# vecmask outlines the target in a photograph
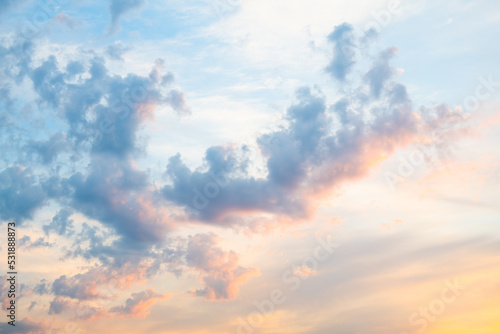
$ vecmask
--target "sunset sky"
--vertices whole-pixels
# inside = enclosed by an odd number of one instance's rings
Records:
[[[2,307],[0,333],[83,334],[87,333],[154,334],[496,334],[500,333],[500,60],[500,2],[488,0],[405,1],[353,0],[0,0],[0,254],[0,300]],[[16,222],[18,287],[16,327],[8,325],[7,232],[8,222]]]

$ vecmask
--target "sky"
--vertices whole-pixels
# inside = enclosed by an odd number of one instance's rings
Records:
[[[234,334],[491,334],[500,332],[500,205],[500,131],[500,44],[500,3],[484,0],[409,1],[349,0],[46,0],[0,0],[0,252],[8,257],[8,223],[16,224],[16,326],[6,317],[10,303],[6,258],[0,268],[0,301],[3,309],[0,333],[82,334],[87,333]]]

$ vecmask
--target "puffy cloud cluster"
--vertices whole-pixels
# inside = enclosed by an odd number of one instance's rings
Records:
[[[358,179],[368,174],[372,167],[391,156],[398,148],[407,146],[420,140],[438,146],[446,143],[449,138],[456,138],[467,131],[464,125],[467,115],[443,105],[432,108],[416,108],[409,97],[405,86],[395,80],[397,72],[388,62],[397,53],[397,48],[389,48],[382,51],[363,77],[360,84],[350,88],[344,87],[339,96],[333,97],[336,101],[331,104],[321,91],[315,92],[306,86],[297,91],[297,101],[288,110],[286,116],[287,125],[272,133],[261,135],[257,140],[260,151],[266,160],[267,175],[262,177],[234,172],[234,167],[243,162],[237,161],[235,149],[230,147],[212,147],[206,151],[205,165],[193,171],[183,163],[180,154],[170,158],[166,171],[172,181],[161,190],[165,198],[185,208],[187,213],[194,219],[219,224],[234,223],[251,214],[271,214],[305,220],[314,213],[317,200],[330,194],[332,189],[347,181]],[[338,80],[345,81],[355,63],[354,58],[345,59],[347,51],[354,52],[353,31],[349,25],[345,24],[336,28],[329,38],[338,49],[328,69]]]
[[[58,170],[51,170],[52,174],[36,178],[28,168],[20,166],[12,166],[0,171],[0,199],[1,217],[5,220],[13,219],[19,222],[32,218],[35,211],[53,198],[63,205],[69,204],[75,209],[116,229],[118,234],[139,243],[162,240],[169,224],[167,210],[158,204],[150,187],[147,174],[135,169],[133,158],[143,150],[138,142],[137,133],[141,124],[154,117],[154,110],[158,105],[169,106],[181,114],[189,113],[183,93],[168,86],[173,83],[173,74],[163,71],[163,63],[158,60],[149,76],[139,76],[131,73],[123,77],[109,74],[105,59],[95,55],[82,59],[70,60],[64,67],[53,54],[37,64],[31,60],[37,51],[35,40],[17,38],[0,46],[0,54],[4,60],[0,67],[2,72],[10,81],[0,83],[3,94],[2,126],[11,125],[1,137],[8,153],[25,151],[28,158],[33,156],[49,167],[57,164],[61,155],[73,162],[82,162],[90,158],[89,172],[79,172],[61,177]],[[3,135],[16,130],[16,136],[26,131],[20,111],[6,112],[12,103],[11,81],[20,82],[27,79],[32,83],[38,108],[47,115],[63,116],[64,125],[55,131],[47,127],[48,137],[44,139],[34,139],[22,134],[16,141]],[[8,160],[21,160],[26,165],[30,162],[16,154]],[[57,228],[54,221],[45,231]],[[66,228],[62,227],[57,233],[64,233]],[[122,11],[117,9],[118,16]]]
[[[321,91],[303,87],[297,90],[296,101],[287,109],[285,126],[256,138],[260,153],[265,160],[266,176],[249,175],[248,160],[240,159],[235,147],[216,146],[207,149],[202,167],[192,170],[183,162],[180,154],[170,157],[166,172],[171,182],[159,189],[152,184],[148,173],[138,168],[135,160],[143,151],[138,132],[145,122],[154,118],[154,111],[159,106],[169,106],[180,115],[190,114],[184,94],[173,86],[174,75],[164,70],[164,61],[158,60],[149,74],[143,76],[132,73],[121,76],[110,72],[106,59],[92,52],[66,63],[52,55],[33,62],[37,41],[16,39],[13,43],[0,45],[1,73],[15,83],[29,82],[36,97],[35,104],[44,117],[54,115],[59,123],[47,128],[46,138],[21,138],[20,146],[28,153],[25,163],[41,162],[47,173],[41,176],[15,163],[0,171],[0,219],[21,221],[32,219],[37,209],[53,200],[62,208],[43,229],[46,235],[74,236],[74,246],[67,256],[80,256],[100,263],[84,272],[72,276],[62,275],[51,283],[44,281],[32,291],[37,293],[55,295],[48,312],[56,315],[77,302],[113,298],[104,288],[124,289],[164,270],[180,275],[188,268],[199,272],[204,287],[192,293],[210,300],[235,299],[243,282],[258,274],[258,269],[240,266],[238,253],[221,249],[215,234],[199,234],[184,240],[185,244],[170,247],[169,233],[182,221],[197,220],[220,225],[237,225],[243,216],[268,214],[274,218],[308,219],[314,212],[319,198],[329,195],[334,188],[345,182],[363,177],[378,163],[393,154],[395,150],[420,138],[429,138],[441,145],[458,134],[465,116],[443,105],[432,109],[415,108],[404,85],[395,81],[396,70],[388,63],[397,51],[394,47],[384,50],[366,72],[359,86],[344,88],[338,96],[326,97]],[[328,38],[334,44],[334,53],[326,71],[345,86],[356,64],[356,45],[352,26],[345,24],[337,27]],[[150,290],[132,295],[124,305],[96,311],[99,316],[146,316],[151,305],[169,296]],[[17,118],[24,117],[13,107],[15,99],[10,86],[0,78],[0,130],[2,135],[20,126]],[[120,19],[128,12],[141,6],[145,1],[114,1],[110,1],[111,33],[118,29]],[[50,168],[62,158],[85,165],[81,171],[69,168],[63,172]],[[79,232],[70,217],[75,212],[101,223],[100,227],[83,224]],[[120,61],[126,48],[115,44],[106,49],[107,56]],[[34,242],[25,238],[24,243],[33,247],[51,245],[41,238]],[[196,207],[197,196],[205,196],[205,206]],[[313,275],[301,268],[302,275]]]
[[[157,199],[147,191],[148,184],[147,179],[147,174],[119,161],[105,157],[96,157],[89,166],[89,174],[85,175],[81,173],[74,174],[66,181],[71,192],[71,204],[73,208],[83,213],[87,216],[97,220],[115,230],[117,234],[131,242],[149,244],[164,240],[165,234],[172,224],[169,218],[169,211],[162,206],[157,204]]]

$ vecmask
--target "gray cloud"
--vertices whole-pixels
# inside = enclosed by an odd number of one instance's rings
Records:
[[[326,70],[330,74],[337,80],[344,81],[355,64],[355,57],[356,47],[353,27],[349,23],[344,23],[335,27],[333,32],[328,36],[328,40],[334,44],[333,55],[332,59]]]
[[[404,85],[394,81],[393,77],[396,71],[389,65],[390,58],[394,56],[396,49],[390,48],[381,52],[359,86],[344,89],[336,102],[329,106],[326,98],[322,92],[315,92],[306,86],[297,91],[297,102],[289,107],[285,119],[287,125],[272,133],[262,135],[256,139],[260,150],[266,160],[267,174],[263,179],[242,173],[235,149],[230,147],[213,147],[207,150],[204,166],[194,170],[189,169],[183,162],[179,154],[170,158],[166,171],[171,183],[162,188],[161,192],[166,199],[183,207],[192,218],[214,224],[234,224],[241,221],[239,213],[251,214],[268,213],[298,219],[306,219],[314,213],[315,200],[322,197],[344,182],[357,179],[366,175],[375,163],[391,155],[399,148],[410,144],[419,136],[431,137],[435,145],[443,144],[463,133],[467,116],[444,105],[428,108],[414,108]],[[342,41],[344,34],[353,31],[347,24],[336,28],[331,38]],[[344,42],[351,46],[350,40]]]
[[[143,6],[147,2],[144,0],[110,0],[110,6],[109,8],[111,17],[111,21],[109,29],[109,32],[112,34],[118,31],[120,28],[119,22],[122,17],[129,12],[138,9]]]
[[[35,178],[30,170],[20,166],[14,166],[0,171],[0,217],[4,220],[13,220],[20,223],[26,220],[32,219],[35,211],[46,203],[46,194]]]
[[[107,54],[111,59],[123,61],[122,55],[132,48],[127,47],[121,43],[117,42],[114,44],[110,45],[106,48],[106,52]]]
[[[44,237],[41,237],[34,241],[31,241],[31,237],[26,235],[17,242],[19,242],[18,246],[27,249],[40,248],[51,247],[54,245],[46,241]]]
[[[49,311],[49,315],[56,314],[60,314],[69,309],[72,304],[71,301],[63,299],[62,297],[56,297],[50,304]]]
[[[371,93],[375,98],[379,98],[383,90],[384,86],[388,81],[395,73],[395,69],[390,66],[389,61],[397,52],[397,48],[389,48],[381,53],[378,59],[370,70],[366,73],[364,78],[369,84]],[[405,86],[399,85],[398,88],[401,89]]]
[[[25,147],[27,152],[34,153],[39,156],[44,164],[49,164],[53,162],[57,157],[60,153],[69,151],[70,145],[67,141],[64,133],[54,133],[49,139],[44,141],[40,141],[30,140]]]
[[[66,209],[62,209],[55,215],[49,225],[43,225],[43,229],[46,235],[49,235],[52,230],[57,234],[61,236],[68,234],[69,235],[73,234],[73,220],[68,219],[72,215],[72,211]]]
[[[25,318],[19,321],[16,321],[16,326],[12,327],[5,322],[0,323],[0,330],[7,333],[16,334],[31,334],[50,333],[51,327],[46,321],[38,322],[34,321],[29,318]]]

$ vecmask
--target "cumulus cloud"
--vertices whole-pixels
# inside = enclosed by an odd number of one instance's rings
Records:
[[[108,69],[107,60],[90,51],[90,56],[70,60],[64,67],[54,55],[32,62],[33,41],[16,42],[8,47],[0,46],[0,55],[5,61],[0,68],[5,75],[19,83],[26,79],[32,82],[38,108],[60,114],[66,129],[58,129],[43,140],[28,140],[24,146],[46,164],[58,162],[62,153],[70,153],[72,161],[85,162],[85,167],[78,171],[69,169],[63,176],[58,171],[39,179],[27,168],[13,165],[0,172],[0,214],[2,219],[27,220],[51,198],[64,206],[43,229],[46,234],[70,235],[74,229],[70,214],[78,212],[103,224],[98,227],[83,223],[81,231],[75,233],[75,247],[66,255],[101,261],[98,265],[76,275],[62,275],[51,284],[44,280],[33,290],[40,294],[52,293],[55,297],[50,313],[57,314],[72,299],[86,301],[109,298],[110,294],[103,291],[104,286],[122,289],[166,269],[180,275],[185,267],[199,271],[203,287],[192,293],[210,300],[235,299],[242,283],[259,272],[239,265],[239,254],[219,248],[215,234],[199,234],[188,238],[186,246],[167,248],[168,235],[185,217],[213,224],[238,226],[244,216],[270,213],[275,221],[279,218],[308,219],[314,212],[318,201],[342,183],[363,177],[378,163],[389,156],[398,148],[426,136],[444,145],[460,131],[464,116],[443,105],[433,108],[415,108],[404,85],[393,81],[396,73],[389,62],[397,49],[391,48],[382,52],[366,73],[360,86],[347,88],[336,97],[327,97],[319,90],[303,87],[297,90],[296,99],[287,110],[284,126],[255,139],[265,163],[265,176],[248,174],[249,161],[241,158],[234,146],[217,146],[206,149],[203,166],[193,170],[184,163],[180,154],[170,157],[166,171],[170,182],[158,191],[151,183],[149,174],[139,169],[135,160],[144,150],[140,144],[139,130],[146,121],[153,119],[156,106],[169,106],[180,115],[191,113],[183,92],[172,86],[174,75],[164,70],[164,61],[156,61],[151,72],[145,76],[135,74],[115,75]],[[344,84],[356,64],[353,27],[345,24],[336,28],[329,38],[334,44],[334,54],[327,71]],[[122,306],[115,307],[106,312],[122,316],[145,316],[150,305],[166,296],[150,290],[134,295]],[[118,28],[120,18],[129,11],[142,5],[144,1],[111,1],[112,30]],[[118,47],[105,50],[108,56],[119,60],[124,50]],[[3,86],[4,105],[11,103],[10,90]],[[41,238],[34,242],[43,245],[45,239]],[[11,115],[1,116],[10,122]],[[302,268],[303,275],[312,273]]]
[[[359,85],[346,90],[331,104],[321,91],[316,92],[307,87],[300,88],[297,92],[297,102],[288,108],[285,121],[287,125],[271,133],[262,135],[257,138],[260,151],[266,161],[267,174],[264,178],[235,172],[239,162],[234,147],[213,147],[207,150],[205,165],[193,171],[184,164],[179,154],[170,158],[166,171],[172,182],[161,190],[166,199],[184,207],[193,219],[219,224],[227,224],[242,221],[238,216],[251,214],[270,213],[295,219],[306,219],[314,213],[317,200],[330,194],[331,190],[345,182],[355,180],[367,175],[373,167],[390,156],[398,149],[425,138],[434,145],[447,142],[447,138],[460,135],[466,132],[465,122],[468,116],[443,105],[432,108],[415,108],[404,86],[394,80],[395,71],[388,63],[398,49],[390,48],[381,52]],[[336,28],[333,34],[337,40],[352,30],[347,24]]]
[[[137,131],[143,122],[153,119],[155,108],[160,105],[169,105],[180,114],[184,114],[188,108],[179,91],[175,88],[167,89],[167,85],[171,84],[173,80],[157,82],[152,76],[142,77],[131,73],[124,77],[111,75],[108,71],[104,59],[96,57],[90,59],[90,66],[87,72],[91,77],[80,80],[78,84],[69,84],[65,81],[62,88],[55,89],[59,93],[53,96],[41,96],[46,101],[50,101],[55,107],[61,104],[70,129],[67,136],[79,145],[86,143],[91,146],[93,153],[99,153],[111,155],[122,158],[129,156],[139,150],[137,143]],[[61,77],[58,67],[51,67],[51,72],[45,76],[52,77]],[[62,77],[66,78],[75,73],[65,73]],[[44,90],[38,88],[39,94],[43,94]],[[76,68],[78,63],[73,63],[72,67]],[[158,71],[156,65],[152,71]],[[39,83],[36,87],[43,85]]]
[[[89,167],[89,175],[78,173],[70,177],[68,181],[69,185],[72,190],[72,207],[90,217],[95,219],[112,228],[121,236],[131,242],[148,244],[163,240],[172,223],[169,217],[169,211],[161,205],[157,205],[157,200],[146,191],[148,186],[147,174],[123,162],[107,157],[96,157]]]
[[[93,56],[83,60],[70,60],[64,68],[55,56],[51,55],[34,67],[31,58],[34,51],[32,42],[16,41],[7,48],[1,45],[0,54],[6,58],[5,73],[15,79],[29,78],[37,95],[37,103],[42,108],[57,110],[67,124],[67,131],[57,131],[44,140],[25,139],[24,149],[29,154],[34,155],[47,165],[57,163],[62,153],[67,153],[73,162],[80,160],[85,156],[91,158],[88,170],[61,177],[58,171],[40,179],[35,178],[23,167],[11,167],[0,172],[2,183],[0,187],[0,204],[2,219],[30,219],[35,211],[51,198],[70,205],[74,209],[102,222],[116,231],[123,238],[139,243],[159,242],[170,228],[170,212],[158,202],[157,196],[151,191],[147,174],[135,168],[133,158],[143,152],[137,134],[143,121],[154,119],[155,108],[159,105],[168,105],[181,114],[188,112],[183,93],[177,89],[167,87],[173,83],[173,74],[163,71],[163,62],[158,60],[149,76],[139,76],[131,73],[123,76],[109,74],[104,58]],[[61,233],[66,232],[64,217],[59,217],[44,229],[47,234],[51,230]]]

